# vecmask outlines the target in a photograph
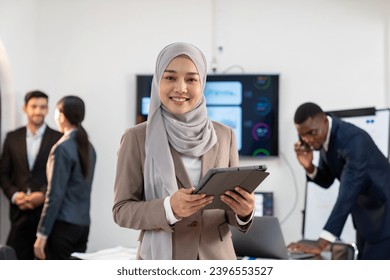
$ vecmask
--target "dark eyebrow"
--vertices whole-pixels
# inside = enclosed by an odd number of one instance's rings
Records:
[[[163,72],[173,73],[177,73],[177,71],[168,69],[167,69]],[[185,74],[190,75],[198,75],[198,76],[200,75],[196,72],[188,72]]]
[[[189,72],[186,74],[191,75],[198,75],[198,76],[200,75],[196,72]]]

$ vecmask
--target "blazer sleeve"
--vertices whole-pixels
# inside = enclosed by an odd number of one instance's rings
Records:
[[[340,236],[347,218],[352,209],[355,205],[358,196],[362,191],[367,183],[366,176],[367,162],[369,162],[370,152],[370,147],[372,144],[365,135],[357,133],[343,140],[348,142],[344,143],[343,147],[338,151],[340,159],[345,162],[341,173],[339,191],[337,199],[324,228],[326,230],[339,237]]]
[[[162,229],[168,231],[172,231],[171,227],[166,219],[165,211],[163,203],[163,199],[158,199],[149,201],[145,201],[144,196],[143,163],[144,158],[141,151],[144,151],[144,141],[139,137],[134,129],[128,129],[122,137],[121,142],[117,156],[116,177],[115,176],[114,194],[113,217],[115,222],[120,226],[137,230],[155,230]]]
[[[307,180],[312,181],[319,186],[326,189],[330,187],[333,183],[335,179],[335,177],[330,171],[328,166],[325,162],[322,156],[320,156],[320,160],[319,161],[317,174],[315,178],[313,179],[307,176]]]
[[[48,187],[48,191],[46,195],[46,198],[42,212],[40,221],[38,227],[38,232],[43,235],[47,236],[51,233],[55,220],[56,220],[66,193],[67,183],[69,179],[73,166],[72,162],[71,157],[65,148],[60,145],[54,149],[54,154],[49,156],[51,158],[48,160],[53,162],[48,164],[48,166],[52,166],[52,170],[49,169],[48,180],[49,178]]]
[[[12,197],[15,192],[19,191],[19,188],[12,183],[11,178],[13,172],[12,168],[11,151],[10,145],[11,141],[9,135],[7,135],[6,139],[5,139],[3,147],[3,151],[0,168],[1,186],[3,189],[4,193],[10,201]]]

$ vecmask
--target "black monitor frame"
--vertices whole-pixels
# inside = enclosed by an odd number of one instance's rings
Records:
[[[219,74],[217,75],[208,75],[204,94],[205,94],[210,119],[218,121],[232,127],[236,134],[238,147],[240,156],[260,157],[267,156],[278,156],[279,152],[279,126],[278,122],[279,100],[279,75],[275,74]],[[148,104],[147,100],[150,95],[151,89],[152,75],[136,75],[137,117],[137,123],[141,123],[147,119]],[[232,91],[225,85],[233,85]],[[240,94],[241,100],[237,99]]]

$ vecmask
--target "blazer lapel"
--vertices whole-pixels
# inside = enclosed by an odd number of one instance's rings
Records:
[[[47,158],[43,158],[46,150],[48,149],[50,140],[50,130],[48,126],[47,126],[43,135],[41,143],[39,149],[39,151],[35,160],[32,170],[35,168],[37,162],[39,162],[42,160],[47,161]]]
[[[333,174],[338,178],[340,178],[340,170],[342,169],[339,165],[340,160],[339,159],[339,147],[335,146],[336,140],[336,136],[339,132],[341,123],[339,119],[332,117],[332,126],[328,150],[325,155],[325,159],[329,169],[330,169]],[[332,163],[333,164],[328,164],[328,163]]]
[[[26,136],[27,130],[26,126],[22,131],[21,129],[20,136],[16,138],[15,138],[18,144],[16,145],[20,150],[20,156],[22,157],[21,159],[23,163],[27,168],[27,170],[30,170],[28,161],[27,148],[27,143],[26,139],[27,135]]]
[[[219,143],[217,142],[208,152],[203,155],[201,159],[202,161],[202,166],[201,177],[203,177],[207,172],[210,168],[214,168],[216,163],[217,154],[219,149]]]
[[[170,148],[172,156],[174,162],[175,174],[177,179],[180,183],[182,187],[189,188],[192,184],[190,179],[188,175],[184,165],[182,161],[179,153],[174,149],[173,149],[171,145]]]

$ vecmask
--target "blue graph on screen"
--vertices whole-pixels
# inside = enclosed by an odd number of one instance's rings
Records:
[[[207,105],[241,105],[242,101],[242,84],[237,81],[212,81],[206,83],[204,93],[207,103]]]
[[[219,122],[228,126],[232,128],[235,134],[236,138],[237,146],[238,150],[241,150],[242,146],[242,111],[241,107],[237,106],[211,106],[207,108],[208,116],[211,120]]]

